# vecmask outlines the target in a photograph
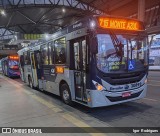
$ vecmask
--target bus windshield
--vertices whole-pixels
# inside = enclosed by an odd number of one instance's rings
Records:
[[[97,61],[97,66],[99,70],[105,73],[120,72],[133,71],[137,71],[142,70],[148,65],[147,52],[147,38],[143,36],[137,35],[139,34],[134,35],[130,34],[115,34],[110,33],[106,34],[97,34],[98,46]]]
[[[9,60],[8,65],[9,63],[9,68],[17,70],[16,69],[18,70],[19,69],[18,66],[18,61],[16,60]]]

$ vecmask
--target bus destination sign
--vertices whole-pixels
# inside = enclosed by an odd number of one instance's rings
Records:
[[[117,29],[128,30],[132,30],[136,31],[138,30],[142,30],[142,27],[139,26],[141,26],[140,22],[136,21],[137,20],[123,19],[115,18],[103,17],[99,17],[98,20],[99,26],[102,28]]]

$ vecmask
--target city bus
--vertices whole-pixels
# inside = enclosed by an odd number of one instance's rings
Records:
[[[52,93],[61,97],[64,103],[71,105],[74,101],[75,102],[91,107],[98,107],[112,105],[140,99],[146,96],[147,86],[148,62],[148,42],[143,23],[135,19],[118,17],[108,16],[90,16],[80,20],[69,26],[56,32],[48,39],[30,46],[24,48],[18,51],[20,62],[21,79],[32,88],[35,87]]]
[[[19,59],[18,55],[10,55],[12,56],[8,56],[6,57],[1,59],[2,71],[2,72],[5,76],[12,77],[19,77],[20,76],[19,67]]]

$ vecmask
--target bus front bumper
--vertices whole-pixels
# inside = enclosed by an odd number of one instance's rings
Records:
[[[89,107],[99,107],[113,105],[126,102],[135,100],[143,98],[146,96],[147,89],[147,85],[145,84],[139,88],[132,90],[117,92],[102,91],[94,90],[90,90],[90,95],[91,101],[87,104],[89,104]],[[125,96],[124,98],[123,94],[126,93],[130,93],[130,95],[129,96]]]

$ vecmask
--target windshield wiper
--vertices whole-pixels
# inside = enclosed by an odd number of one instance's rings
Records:
[[[110,36],[112,40],[113,44],[117,54],[118,54],[119,50],[118,46],[120,43],[116,35],[111,31],[110,32]]]
[[[114,32],[110,30],[110,36],[114,46],[116,53],[120,58],[120,62],[122,62],[122,45],[120,41],[119,41],[117,37],[114,33]]]

